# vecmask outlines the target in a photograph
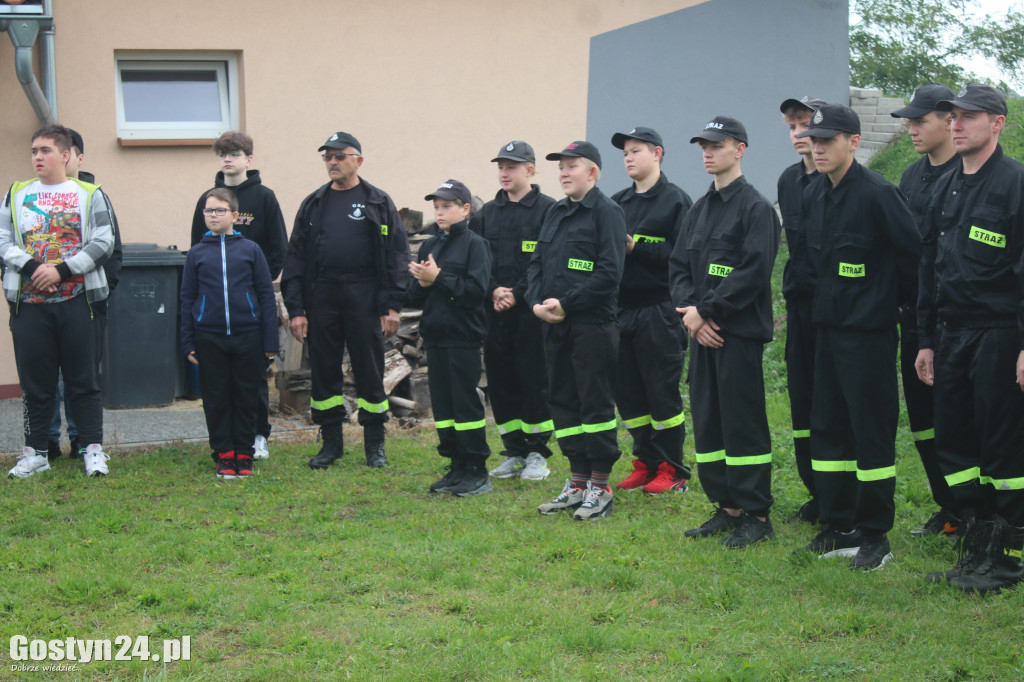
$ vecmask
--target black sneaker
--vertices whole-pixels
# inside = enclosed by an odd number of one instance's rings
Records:
[[[753,515],[744,514],[741,521],[731,534],[721,541],[722,545],[732,548],[744,548],[772,538],[774,534],[772,525],[769,519],[762,521]]]
[[[862,536],[861,544],[851,564],[854,569],[868,571],[873,571],[882,568],[893,556],[887,536],[883,534],[866,534]]]
[[[815,553],[821,558],[843,557],[850,558],[857,556],[863,538],[861,533],[856,530],[845,532],[829,529],[824,529],[806,546],[796,552],[809,551]]]
[[[430,485],[429,490],[432,493],[450,493],[453,487],[460,482],[463,472],[462,468],[457,461],[451,461],[444,476]]]
[[[51,462],[60,457],[61,457],[62,453],[59,440],[48,440],[47,451],[47,459]]]
[[[452,494],[459,497],[488,493],[493,491],[493,485],[490,480],[489,474],[484,463],[471,465],[464,473],[461,479],[448,491]]]
[[[85,448],[81,444],[77,437],[70,439],[70,449],[68,455],[69,458],[74,459],[82,459],[82,453]]]
[[[805,523],[816,524],[819,520],[819,505],[816,498],[812,498],[806,502],[793,514],[786,519],[786,523],[805,522]]]
[[[945,509],[940,509],[931,516],[921,528],[910,531],[910,535],[914,537],[923,537],[933,535],[944,535],[949,539],[954,542],[962,536],[963,532],[960,528],[963,524],[962,520]]]
[[[728,514],[724,508],[719,507],[706,522],[696,528],[690,529],[684,532],[684,537],[697,538],[701,538],[722,533],[731,532],[740,525],[742,519],[742,515],[735,517]]]

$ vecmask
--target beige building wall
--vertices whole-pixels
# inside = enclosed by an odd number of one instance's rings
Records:
[[[422,197],[450,176],[464,181],[476,195],[489,200],[497,189],[491,157],[510,139],[527,139],[541,156],[585,135],[590,37],[707,0],[432,0],[381,0],[371,3],[348,0],[307,0],[298,3],[275,0],[174,0],[54,0],[59,121],[82,132],[86,147],[85,169],[94,172],[114,201],[125,242],[188,245],[191,218],[197,196],[211,185],[218,164],[209,147],[123,147],[118,145],[115,97],[115,50],[163,50],[236,51],[240,56],[242,129],[254,137],[256,164],[266,184],[276,191],[289,224],[302,198],[326,180],[325,170],[316,150],[333,131],[344,130],[360,138],[365,158],[361,175],[390,193],[398,206],[430,211]],[[14,74],[14,49],[6,36],[0,39],[0,184],[30,177],[29,137],[39,124]],[[17,380],[9,334],[0,334],[0,387],[15,388]],[[539,161],[538,182],[546,193],[560,197],[554,163]]]

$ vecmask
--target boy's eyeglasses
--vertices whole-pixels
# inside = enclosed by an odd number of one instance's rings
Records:
[[[322,156],[325,161],[329,161],[333,159],[340,160],[347,156],[359,156],[359,153],[324,153]]]
[[[203,214],[206,216],[224,216],[231,210],[227,208],[220,207],[218,208],[207,208],[203,209]]]
[[[218,158],[232,158],[236,159],[244,157],[246,155],[240,151],[233,151],[231,152],[221,153],[217,154]]]

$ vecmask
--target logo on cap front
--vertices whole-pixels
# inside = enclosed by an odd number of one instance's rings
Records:
[[[821,124],[824,118],[821,110],[817,110],[812,119],[813,124]]]
[[[439,188],[440,189],[444,188],[451,189],[453,188],[453,185],[449,183],[442,183]]]
[[[571,143],[565,147],[563,151],[568,151],[573,150],[577,147],[577,143]]]
[[[706,124],[705,130],[710,129],[723,129],[723,124],[715,121],[711,121]]]
[[[332,135],[329,141],[335,141],[339,138],[338,137],[337,133],[336,133]]]
[[[627,134],[632,134],[636,132],[636,128],[634,128]]]
[[[514,151],[515,146],[514,143],[509,143],[505,148],[505,150],[510,152]]]
[[[957,97],[964,97],[967,93],[968,89],[966,85],[964,85],[960,90],[957,95]]]
[[[911,96],[911,97],[908,103],[913,103],[915,100],[917,92],[915,91]]]

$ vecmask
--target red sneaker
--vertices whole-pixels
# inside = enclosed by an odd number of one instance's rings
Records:
[[[237,471],[237,477],[246,477],[251,476],[253,472],[252,469],[253,456],[249,454],[236,453]]]
[[[671,491],[684,492],[688,489],[688,480],[681,474],[668,462],[663,462],[658,467],[656,476],[646,485],[642,488],[643,492],[653,495]]]
[[[227,479],[233,479],[237,477],[237,465],[234,451],[217,453],[218,458],[216,474],[218,478]]]
[[[651,470],[645,463],[638,459],[633,459],[634,471],[625,479],[617,484],[616,488],[621,489],[634,489],[644,486],[653,480],[656,474],[656,470]]]

